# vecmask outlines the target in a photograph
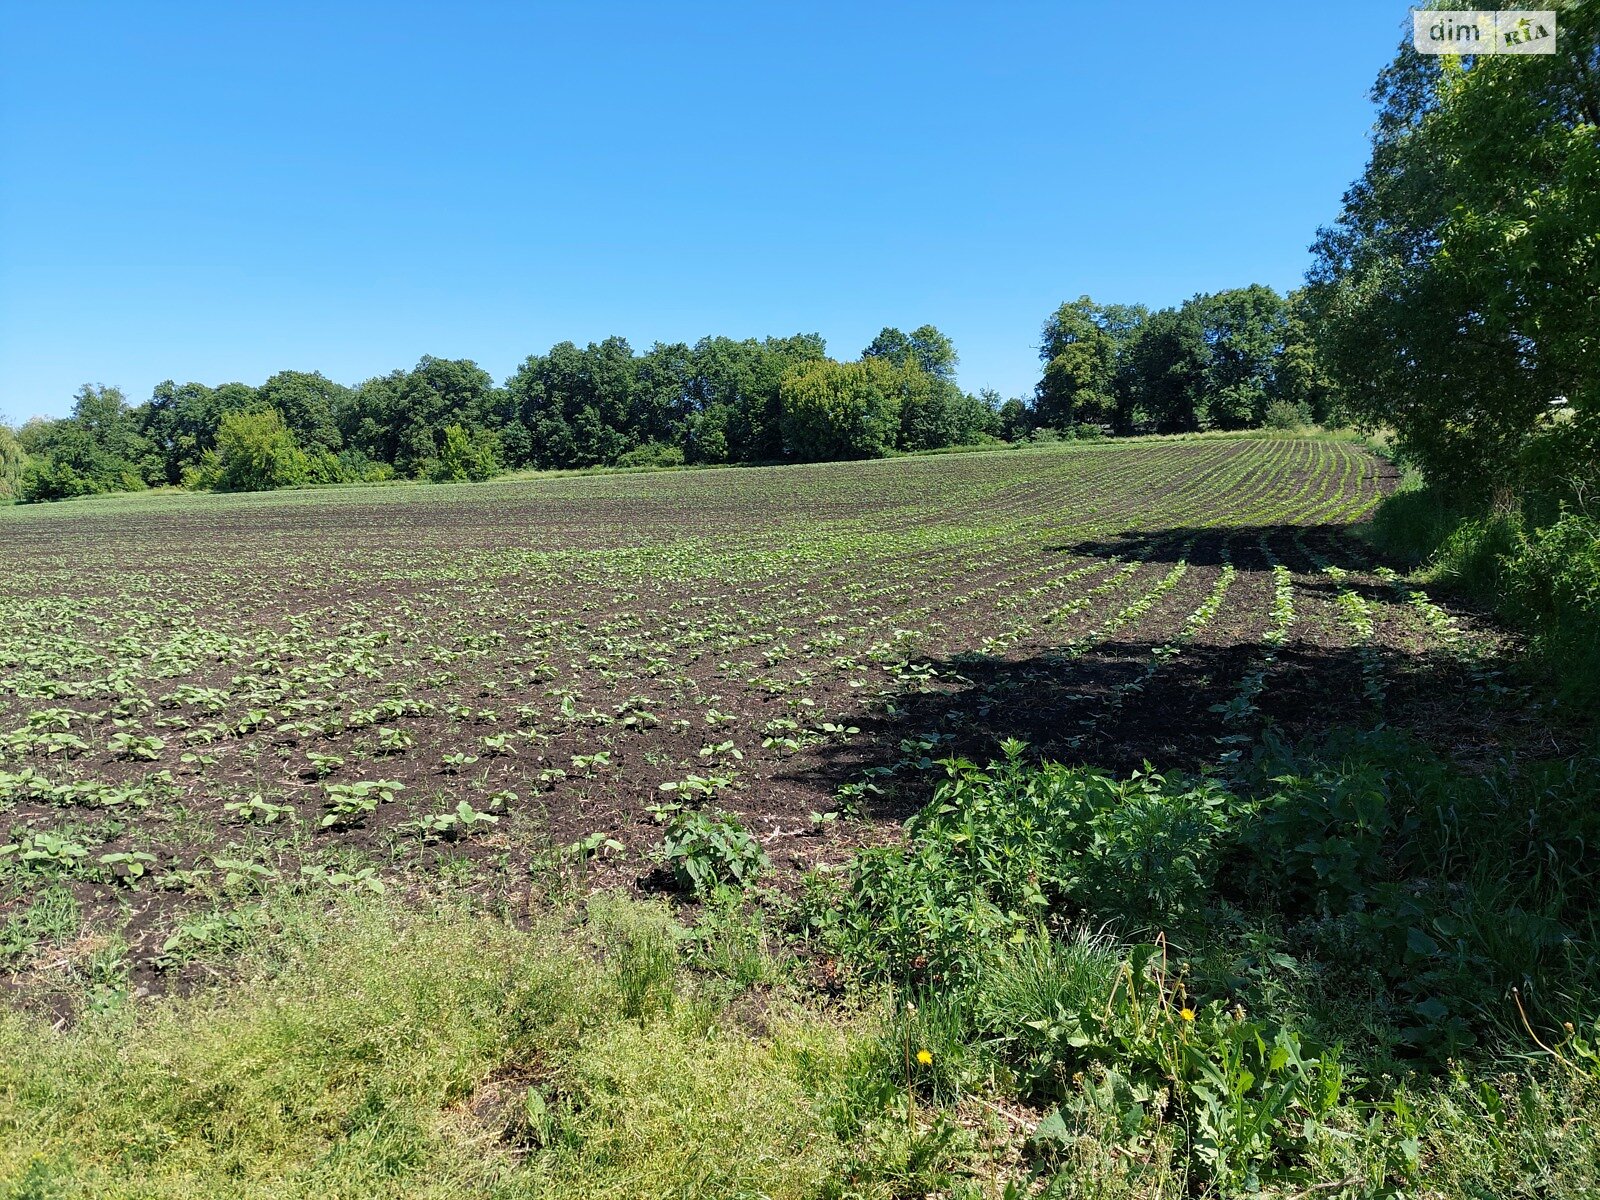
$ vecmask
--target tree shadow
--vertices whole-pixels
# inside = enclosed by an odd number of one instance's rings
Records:
[[[1324,563],[1350,571],[1370,571],[1374,560],[1370,549],[1349,534],[1350,526],[1342,524],[1295,525],[1279,524],[1211,526],[1178,526],[1155,529],[1128,529],[1109,537],[1047,546],[1045,551],[1078,557],[1116,558],[1169,564],[1181,559],[1195,566],[1215,566],[1230,562],[1240,569],[1265,570],[1279,562],[1297,573],[1317,572]]]
[[[1027,742],[1030,757],[1127,773],[1152,764],[1159,769],[1197,771],[1216,766],[1230,750],[1247,747],[1269,729],[1291,741],[1338,726],[1400,727],[1436,744],[1482,747],[1488,763],[1511,718],[1478,671],[1447,653],[1408,653],[1380,647],[1326,646],[1295,640],[1278,649],[1250,706],[1240,702],[1249,676],[1266,664],[1262,644],[1192,644],[1169,656],[1158,642],[1112,639],[1077,655],[1048,651],[1018,659],[971,654],[930,662],[931,674],[921,690],[895,697],[885,708],[851,718],[861,732],[847,743],[818,747],[778,777],[829,793],[887,767],[895,783],[863,797],[862,816],[885,821],[902,820],[926,802],[940,773],[915,769],[913,764],[957,755],[981,763],[997,758],[1007,738]],[[1382,680],[1382,703],[1368,695],[1371,680]]]

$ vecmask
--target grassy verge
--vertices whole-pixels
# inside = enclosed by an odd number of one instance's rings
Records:
[[[1583,1197],[1600,1177],[1600,973],[1594,961],[1596,889],[1585,848],[1600,838],[1596,761],[1517,762],[1481,779],[1382,732],[1345,734],[1302,748],[1270,747],[1226,778],[1130,777],[1025,762],[1019,746],[987,769],[960,762],[899,845],[864,852],[845,872],[814,877],[803,902],[713,886],[697,908],[680,910],[603,895],[522,928],[487,913],[349,898],[328,909],[289,898],[266,903],[230,984],[190,996],[91,1004],[70,1024],[8,1010],[0,1027],[0,1196],[1171,1197],[1194,1195]]]
[[[898,1195],[910,1179],[937,1187],[948,1154],[907,1127],[851,1100],[851,1079],[865,1017],[824,1019],[768,985],[758,943],[730,957],[725,936],[712,957],[660,908],[599,897],[582,913],[520,930],[489,916],[462,911],[410,912],[376,898],[325,910],[279,905],[271,932],[252,946],[235,985],[187,998],[134,1002],[116,1012],[87,1013],[67,1030],[11,1011],[0,1017],[0,1195],[61,1197],[470,1196],[727,1196]]]

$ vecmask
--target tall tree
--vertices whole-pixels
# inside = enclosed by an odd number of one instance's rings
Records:
[[[1040,424],[1067,428],[1080,422],[1126,424],[1116,386],[1123,359],[1149,314],[1142,305],[1098,304],[1086,295],[1061,305],[1043,326],[1040,353],[1045,368],[1036,389],[1035,410]]]
[[[1208,352],[1205,374],[1206,424],[1213,428],[1240,429],[1261,424],[1272,390],[1276,368],[1282,352],[1288,314],[1282,298],[1270,287],[1255,284],[1199,297],[1195,302]]]
[[[1547,415],[1554,397],[1567,396],[1578,428],[1600,420],[1600,167],[1600,6],[1586,0],[1559,4],[1557,53],[1545,55],[1422,56],[1405,44],[1373,88],[1380,110],[1368,169],[1346,194],[1340,219],[1317,237],[1309,290],[1322,360],[1356,416],[1395,428],[1401,449],[1422,464],[1434,485],[1464,503],[1481,504],[1529,484],[1529,447],[1550,430]]]
[[[340,411],[350,403],[350,390],[326,378],[319,372],[284,371],[271,376],[258,390],[259,401],[277,411],[299,446],[307,450],[339,450],[342,440],[337,418]]]
[[[14,432],[8,425],[0,423],[0,502],[10,502],[18,497],[26,456]]]

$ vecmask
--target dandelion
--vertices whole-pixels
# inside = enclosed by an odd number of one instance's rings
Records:
[[[1186,1006],[1180,1010],[1179,1015],[1183,1021],[1192,1023],[1195,1019],[1196,1015],[1193,1009]]]
[[[916,1058],[919,1064],[926,1066],[931,1065],[933,1058],[931,1052],[926,1049],[922,1049],[917,1052]]]

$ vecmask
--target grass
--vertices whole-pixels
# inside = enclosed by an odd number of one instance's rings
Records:
[[[1019,1196],[1030,1186],[1051,1197],[1174,1197],[1201,1194],[1570,1198],[1589,1196],[1600,1173],[1600,1064],[1578,1056],[1446,1067],[1441,1075],[1366,1081],[1284,1033],[1187,999],[1157,960],[1099,933],[1031,934],[995,945],[980,986],[966,993],[926,991],[838,1006],[782,989],[741,985],[693,963],[691,934],[657,906],[605,895],[576,910],[551,910],[530,929],[460,906],[423,910],[383,898],[346,898],[326,907],[278,901],[225,988],[130,1002],[66,1026],[13,1010],[0,1017],[0,1193],[8,1197],[768,1197]],[[1284,1105],[1266,1084],[1287,1069],[1253,1049],[1257,1036],[1296,1055]],[[1186,1101],[1171,1111],[1145,1072],[1167,1073]],[[1264,1111],[1268,1138],[1254,1143],[1249,1123]],[[1100,1014],[1101,1024],[1069,1027],[1076,1013]],[[1027,1097],[1063,1095],[1059,1108]]]
[[[345,901],[326,911],[287,903],[242,964],[243,978],[223,991],[133,1003],[112,1014],[87,1014],[67,1030],[12,1010],[0,1018],[0,1176],[12,1196],[111,1197],[472,1196],[814,1196],[863,1155],[840,1137],[828,1107],[856,1036],[852,1026],[776,999],[756,1035],[688,984],[675,986],[676,928],[659,908],[599,900],[587,919],[550,916],[528,931],[457,908],[421,914],[375,898]],[[889,1194],[868,1181],[853,1195]]]
[[[1413,571],[1419,580],[1443,586],[1493,611],[1528,635],[1534,666],[1554,675],[1567,699],[1592,708],[1600,678],[1600,523],[1590,516],[1545,502],[1514,504],[1495,511],[1468,513],[1416,478],[1379,504],[1366,534],[1376,548]]]

